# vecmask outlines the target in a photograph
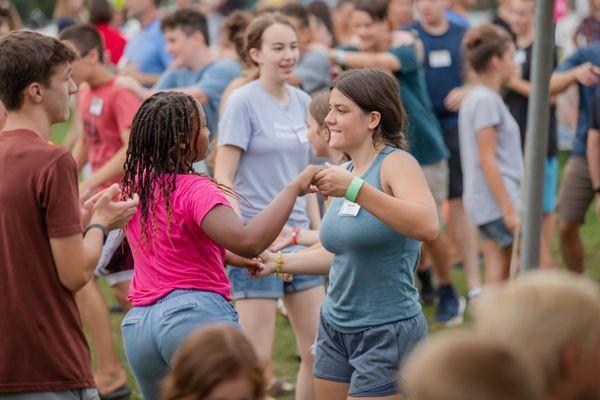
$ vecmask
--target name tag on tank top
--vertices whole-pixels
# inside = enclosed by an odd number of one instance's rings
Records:
[[[450,52],[447,50],[436,50],[430,52],[428,56],[429,64],[430,68],[439,68],[448,67],[452,65],[452,60]]]
[[[357,216],[361,208],[358,204],[345,200],[340,210],[338,215],[341,216],[349,216],[353,217]]]

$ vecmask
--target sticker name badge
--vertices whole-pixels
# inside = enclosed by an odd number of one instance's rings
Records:
[[[435,50],[428,53],[429,66],[432,68],[439,68],[448,67],[452,65],[452,60],[450,52],[447,50]]]
[[[300,142],[300,143],[304,143],[308,142],[308,135],[307,137],[308,128],[306,125],[302,125],[294,128],[294,130]]]
[[[524,49],[517,49],[515,53],[514,54],[513,61],[517,64],[524,64],[526,60],[526,53]]]
[[[100,98],[93,98],[91,102],[89,109],[89,111],[92,115],[96,116],[100,116],[102,114],[103,106],[103,100]]]
[[[345,200],[339,212],[339,216],[350,216],[354,217],[357,216],[361,208],[358,204]]]

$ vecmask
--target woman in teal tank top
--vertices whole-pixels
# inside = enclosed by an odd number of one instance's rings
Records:
[[[329,274],[329,289],[321,311],[321,319],[315,347],[315,390],[317,399],[344,399],[348,396],[399,399],[396,379],[398,368],[412,348],[426,336],[427,326],[418,301],[419,297],[413,281],[413,274],[420,253],[420,241],[434,240],[439,232],[438,219],[434,200],[417,161],[404,150],[405,115],[401,105],[398,82],[388,73],[375,69],[362,69],[343,72],[334,84],[329,98],[330,110],[326,122],[331,134],[329,146],[348,155],[352,161],[340,166],[330,166],[315,175],[313,183],[323,195],[332,197],[321,226],[320,244],[296,254],[266,254],[261,277],[272,273],[307,274]]]

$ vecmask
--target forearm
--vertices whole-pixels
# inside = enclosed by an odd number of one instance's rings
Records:
[[[487,183],[494,198],[499,205],[503,213],[515,209],[505,187],[503,179],[495,160],[489,160],[487,161],[482,161],[481,166]]]
[[[368,68],[372,67],[381,68],[393,72],[398,71],[400,68],[399,62],[393,55],[386,53],[358,52],[356,51],[344,51],[343,54],[344,61],[343,62],[344,66],[351,68]],[[337,54],[332,52],[332,57],[337,61]]]
[[[549,90],[550,94],[556,94],[564,91],[572,84],[576,81],[575,75],[573,71],[569,70],[564,72],[555,73],[551,76]]]
[[[319,275],[328,275],[334,256],[334,255],[326,250],[321,246],[313,250],[309,250],[294,254],[284,254],[282,255],[284,262],[281,268],[281,272],[285,273],[294,274]]]
[[[118,152],[114,154],[112,158],[87,178],[82,184],[84,187],[94,189],[118,177],[123,174],[123,167],[126,156],[127,146],[123,146]]]
[[[317,230],[319,229],[321,222],[321,215],[318,200],[316,193],[311,193],[307,195],[307,212],[309,219],[311,228]]]
[[[74,159],[75,159],[78,170],[81,170],[87,162],[88,158],[88,151],[87,147],[85,143],[85,138],[82,136],[86,133],[81,132],[79,137],[76,143],[72,153]]]
[[[136,78],[142,85],[147,86],[151,86],[155,84],[160,78],[161,74],[148,74],[140,73]]]
[[[310,246],[312,246],[318,243],[319,243],[319,232],[318,230],[308,229],[301,229],[297,236],[297,241],[299,245]]]
[[[244,230],[243,237],[250,241],[249,247],[254,250],[250,253],[260,254],[270,245],[275,241],[288,219],[294,207],[299,191],[298,187],[294,184],[290,184],[275,197],[268,206],[261,211],[257,216],[252,219],[245,225]]]
[[[439,232],[439,225],[437,215],[431,208],[424,204],[402,200],[381,191],[366,182],[362,185],[355,202],[398,233],[421,241],[430,241],[435,239]]]
[[[600,131],[596,130],[590,130],[588,134],[587,145],[587,156],[588,166],[593,188],[600,188]]]
[[[531,86],[530,82],[520,78],[514,78],[509,81],[508,86],[509,90],[510,89],[524,97],[529,97],[531,90]]]

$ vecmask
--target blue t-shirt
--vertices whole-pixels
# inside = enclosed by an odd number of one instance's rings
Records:
[[[306,121],[310,100],[310,96],[298,88],[287,86],[289,101],[283,104],[270,95],[259,80],[255,80],[234,91],[225,104],[219,124],[218,146],[233,145],[242,150],[233,185],[236,192],[240,194],[239,204],[242,217],[245,221],[252,219],[270,203],[280,191],[284,189],[309,163],[309,147]],[[306,197],[298,197],[287,224],[292,227],[307,228],[309,224],[306,208]]]
[[[124,57],[137,68],[140,72],[150,74],[162,74],[168,67],[172,61],[172,56],[166,52],[166,42],[160,27],[160,20],[157,18],[146,26],[141,29],[141,31],[131,38],[127,43],[124,52]]]
[[[447,17],[449,21],[462,27],[468,29],[471,27],[471,22],[466,18],[456,12],[452,10],[447,10],[446,13],[446,17]]]
[[[356,216],[339,214],[346,199],[339,197],[332,197],[322,222],[320,232],[320,239],[325,249],[334,254],[334,258],[329,274],[329,283],[327,295],[322,306],[322,318],[341,332],[356,332],[370,327],[389,323],[413,317],[421,312],[418,292],[414,285],[413,274],[420,254],[420,242],[397,233],[386,224],[362,207]],[[382,162],[389,154],[401,150],[386,146],[379,154],[362,178],[377,189],[383,191],[380,178],[380,170]],[[352,162],[345,165],[351,170]]]
[[[579,85],[579,113],[577,126],[575,136],[573,140],[572,155],[585,156],[587,151],[587,136],[593,111],[594,90],[600,85],[590,87]],[[590,62],[596,66],[600,66],[600,42],[595,42],[588,46],[578,49],[570,56],[557,68],[556,72],[563,72],[587,62]]]
[[[463,61],[461,49],[461,42],[466,32],[465,28],[450,22],[447,31],[441,35],[433,35],[424,29],[420,22],[415,22],[405,27],[405,29],[416,31],[424,46],[425,54],[424,66],[427,89],[434,111],[441,125],[444,130],[454,127],[458,124],[458,113],[448,110],[444,104],[444,100],[451,90],[462,85],[462,67]]]
[[[202,106],[206,115],[207,125],[212,137],[218,127],[218,110],[222,95],[224,91],[230,82],[241,74],[241,66],[234,60],[226,59],[213,62],[196,71],[185,68],[176,68],[167,70],[160,78],[158,82],[154,85],[153,89],[166,89],[192,87],[198,87],[208,98],[210,101]]]

